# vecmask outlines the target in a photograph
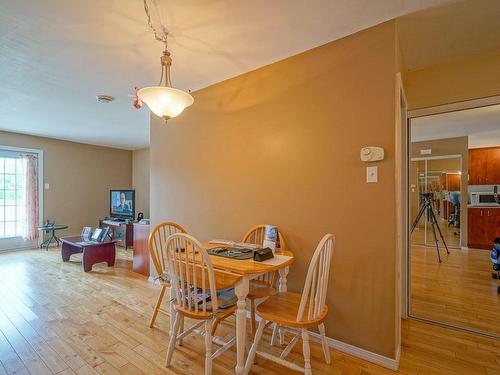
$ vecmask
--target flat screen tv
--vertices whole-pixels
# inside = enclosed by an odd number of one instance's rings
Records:
[[[133,220],[135,216],[135,190],[110,190],[110,217],[115,218]]]

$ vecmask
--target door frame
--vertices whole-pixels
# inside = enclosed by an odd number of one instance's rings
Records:
[[[36,149],[19,147],[3,145],[0,144],[0,149],[8,151],[18,152],[23,153],[28,153],[37,155],[38,163],[38,192],[39,208],[38,212],[39,218],[39,225],[41,225],[43,221],[44,214],[44,203],[43,199],[44,183],[44,151],[41,149]],[[0,249],[0,253],[1,252],[31,248],[35,244],[33,240],[25,246],[17,246],[10,248]],[[42,236],[39,237],[35,245],[39,246],[42,242]]]
[[[398,364],[401,353],[401,319],[407,319],[407,295],[405,289],[407,272],[405,271],[406,259],[406,254],[408,210],[408,198],[409,194],[407,189],[408,181],[408,175],[406,170],[408,162],[408,157],[409,137],[407,129],[408,117],[408,106],[401,73],[399,71],[396,75],[395,86],[396,93],[395,98],[395,182],[396,231],[395,286],[396,293],[395,314],[396,318],[395,337],[396,350],[395,357]]]
[[[496,96],[492,96],[461,101],[423,108],[418,108],[407,111],[406,132],[407,134],[406,143],[401,142],[400,145],[406,144],[407,150],[406,157],[409,157],[409,143],[411,138],[410,119],[431,115],[484,107],[500,104],[500,95]],[[409,232],[409,225],[405,224],[406,238],[405,248],[402,255],[404,258],[405,263],[402,268],[404,274],[401,278],[404,284],[402,285],[403,295],[401,301],[404,305],[401,310],[407,314],[401,315],[405,318],[417,320],[458,331],[470,333],[489,338],[500,339],[500,336],[490,334],[470,328],[466,328],[455,326],[451,324],[430,319],[426,319],[413,316],[410,314],[409,305],[410,296],[409,291],[409,272],[410,264],[408,255],[411,247]],[[402,165],[404,173],[406,174],[405,188],[408,195],[410,187],[408,178],[410,170],[408,161]],[[407,206],[398,206],[405,211],[406,218],[408,218],[409,208],[409,200],[407,200]],[[400,157],[402,155],[396,154]]]

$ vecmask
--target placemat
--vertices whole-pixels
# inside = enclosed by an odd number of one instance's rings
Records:
[[[213,248],[207,250],[208,254],[216,256],[219,256],[232,259],[243,260],[253,259],[253,249],[245,249],[229,247],[217,247]]]

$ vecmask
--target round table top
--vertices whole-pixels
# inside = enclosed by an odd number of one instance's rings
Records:
[[[38,227],[38,230],[58,230],[67,229],[68,227],[68,225],[64,225],[60,224],[59,225],[43,226]]]

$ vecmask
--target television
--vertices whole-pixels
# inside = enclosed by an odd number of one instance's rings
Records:
[[[110,217],[113,218],[132,220],[135,218],[135,190],[110,190]]]

